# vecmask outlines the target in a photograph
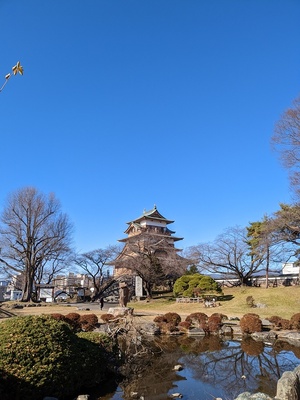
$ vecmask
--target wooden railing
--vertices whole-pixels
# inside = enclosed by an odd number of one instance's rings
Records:
[[[217,303],[214,298],[210,299],[199,297],[194,298],[182,297],[178,297],[180,298],[176,298],[176,302],[179,303],[203,303],[204,307],[215,307],[221,304],[219,303]]]
[[[176,298],[176,302],[181,303],[203,303],[204,301],[204,299],[200,297],[193,298],[183,297],[178,297],[180,298]]]

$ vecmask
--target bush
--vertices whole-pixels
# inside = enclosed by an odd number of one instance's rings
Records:
[[[102,332],[95,332],[90,331],[86,332],[80,332],[75,335],[80,338],[85,339],[91,342],[101,346],[106,349],[110,349],[111,350],[115,345],[115,341],[112,341],[108,335]]]
[[[5,395],[9,392],[7,399],[20,398],[34,400],[38,400],[47,395],[61,398],[71,395],[82,387],[102,381],[105,377],[106,365],[103,348],[99,345],[77,337],[68,324],[57,320],[50,316],[30,316],[13,318],[3,321],[0,325],[0,369],[2,376],[0,383],[0,398],[5,400]]]
[[[177,279],[174,285],[173,292],[176,297],[181,296],[182,296],[183,292],[188,289],[190,280],[191,280],[191,275],[183,275],[181,278]]]
[[[60,321],[67,322],[65,316],[61,314],[57,313],[53,313],[52,315],[51,313],[51,317],[58,321]]]
[[[80,330],[81,329],[80,318],[80,314],[76,313],[68,313],[65,317],[65,321],[72,327],[75,332]]]
[[[77,332],[81,330],[86,331],[91,331],[95,329],[98,323],[98,319],[96,315],[95,314],[91,314],[81,315],[77,313],[70,313],[65,316],[61,314],[57,313],[53,313],[55,314],[51,314],[51,317],[55,319],[55,320],[62,321],[67,323],[72,327],[75,332]]]
[[[110,371],[114,372],[116,368],[120,365],[119,348],[116,341],[111,339],[108,335],[102,332],[89,331],[87,332],[80,332],[76,334],[80,339],[84,339],[101,347],[101,349],[105,355],[105,359],[107,363],[107,367]]]
[[[106,323],[114,319],[116,317],[112,314],[108,313],[104,314],[103,314],[99,317]]]
[[[170,312],[163,315],[158,316],[154,318],[154,322],[155,322],[162,332],[167,333],[178,331],[178,326],[181,321],[181,317],[176,313]]]
[[[291,321],[290,319],[292,329],[300,330],[300,313],[298,313],[294,314],[291,318]]]
[[[273,316],[266,319],[268,320],[268,321],[272,323],[274,328],[277,328],[281,326],[279,324],[282,318],[278,316]]]
[[[191,323],[187,321],[183,321],[179,323],[178,326],[180,330],[180,331],[184,332],[187,332],[190,328],[191,327]]]
[[[243,316],[240,321],[240,326],[243,333],[251,334],[252,333],[257,332],[261,332],[262,330],[262,323],[258,315],[252,313],[248,313]]]
[[[96,315],[94,314],[87,314],[85,315],[81,315],[80,318],[79,322],[82,330],[87,332],[88,331],[93,331],[96,327],[98,323],[98,319]]]
[[[281,318],[279,322],[279,327],[284,330],[287,330],[291,329],[291,321],[286,319]]]
[[[221,313],[215,313],[211,314],[211,317],[214,316],[219,316],[223,322],[223,320],[228,320],[228,317],[225,315]]]
[[[208,331],[208,327],[207,323],[208,321],[208,317],[205,313],[197,312],[198,313],[193,313],[186,317],[186,321],[191,323],[191,326],[194,327],[202,329],[206,332]]]
[[[217,314],[213,314],[215,315],[211,315],[208,319],[208,321],[207,323],[208,329],[210,333],[215,333],[219,332],[220,329],[222,325],[222,316]]]
[[[254,299],[253,296],[248,296],[246,299],[246,304],[250,307],[255,307]]]
[[[219,292],[221,291],[219,286],[217,282],[212,278],[208,276],[203,276],[200,281],[198,285],[201,291],[208,292]]]
[[[167,323],[170,323],[176,326],[181,322],[181,318],[178,314],[173,312],[169,312],[164,315],[164,318]]]
[[[199,294],[203,293],[212,292],[219,293],[222,291],[216,281],[214,281],[211,277],[205,276],[198,273],[190,275],[184,275],[175,281],[173,292],[176,297],[180,296],[189,297],[194,297],[195,293]]]
[[[284,319],[278,316],[273,316],[267,319],[269,321],[272,323],[274,328],[279,329],[290,330],[293,326],[295,330],[296,329],[297,323],[298,318],[297,315],[300,316],[300,314],[295,314],[295,318],[293,319],[294,315],[291,320]]]

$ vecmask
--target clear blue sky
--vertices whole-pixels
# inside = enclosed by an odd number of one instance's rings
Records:
[[[1,134],[0,175],[0,212],[9,192],[31,184],[46,193],[54,192],[75,226],[74,244],[79,252],[115,244],[124,235],[127,223],[155,205],[164,216],[176,222],[169,227],[185,240],[180,243],[181,248],[212,240],[230,226],[243,226],[277,210],[279,202],[291,202],[287,173],[280,165],[277,154],[271,150],[270,141],[276,121],[300,91],[300,0],[14,0],[0,0],[1,33],[0,82],[19,59],[24,68],[24,76],[13,76],[0,95]]]

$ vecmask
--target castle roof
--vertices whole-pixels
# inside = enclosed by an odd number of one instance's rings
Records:
[[[127,222],[127,224],[138,223],[143,220],[145,219],[149,219],[153,220],[162,221],[167,224],[173,223],[174,222],[173,220],[169,220],[162,216],[157,209],[156,205],[154,205],[154,207],[152,210],[148,211],[144,210],[143,214],[141,216],[134,220],[129,222]]]

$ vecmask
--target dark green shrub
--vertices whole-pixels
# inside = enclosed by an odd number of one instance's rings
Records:
[[[111,339],[108,335],[102,332],[89,331],[87,332],[80,332],[76,334],[79,338],[84,339],[99,346],[104,353],[106,362],[108,370],[114,372],[116,367],[120,365],[119,348],[116,341]]]
[[[114,343],[108,335],[102,332],[97,332],[89,331],[87,332],[80,332],[76,334],[79,338],[85,339],[91,342],[101,346],[106,349],[112,349],[112,345],[114,345]]]
[[[185,297],[193,297],[197,294],[198,295],[210,292],[211,293],[221,293],[221,290],[218,284],[211,277],[202,275],[202,274],[197,273],[192,275],[184,275],[175,281],[173,292],[176,297],[182,296]]]
[[[183,275],[181,278],[177,279],[174,285],[173,290],[174,296],[179,297],[177,296],[182,296],[185,291],[189,288],[189,283],[191,279],[192,278],[190,277],[194,275]]]
[[[243,333],[251,334],[252,333],[257,332],[261,332],[262,330],[262,322],[257,314],[249,313],[243,316],[240,321],[240,326]]]
[[[94,314],[88,314],[84,315],[81,315],[80,318],[79,322],[82,330],[85,331],[93,331],[96,327],[98,323],[98,319],[96,315]]]
[[[0,398],[4,398],[5,393],[9,393],[9,399],[22,399],[38,400],[47,395],[62,398],[85,386],[99,382],[105,378],[106,366],[104,351],[101,346],[84,339],[77,337],[68,324],[56,320],[50,316],[28,316],[13,318],[3,321],[0,325],[0,370],[2,374],[0,381]]]
[[[202,291],[207,292],[219,292],[221,291],[219,286],[217,282],[212,278],[208,276],[203,276],[200,281],[198,285],[198,286]]]

